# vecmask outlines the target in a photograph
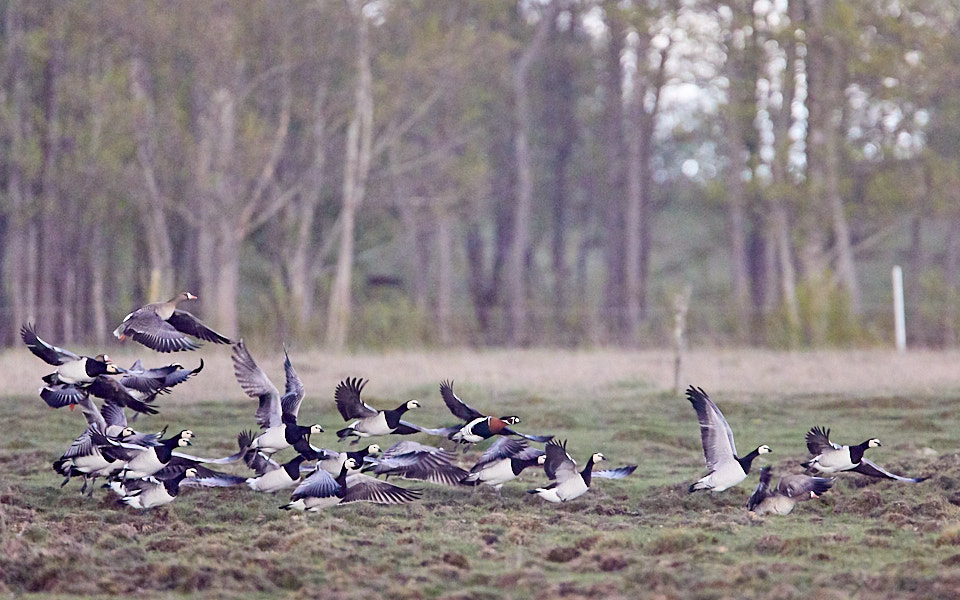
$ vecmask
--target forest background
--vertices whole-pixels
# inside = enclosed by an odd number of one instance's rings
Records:
[[[892,345],[890,268],[899,263],[905,271],[909,344],[956,347],[960,323],[960,9],[953,0],[329,0],[148,2],[4,0],[0,2],[0,345],[15,345],[20,323],[35,321],[42,336],[59,344],[106,344],[111,330],[130,309],[187,288],[201,299],[187,308],[226,334],[330,348],[448,346],[658,346],[671,340],[675,302],[688,297],[691,342],[783,348]]]

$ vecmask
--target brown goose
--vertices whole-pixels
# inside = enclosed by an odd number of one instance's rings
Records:
[[[113,333],[122,342],[127,336],[148,347],[163,353],[197,349],[201,345],[188,338],[192,336],[207,341],[223,344],[232,344],[231,340],[209,328],[189,312],[177,309],[177,304],[184,300],[196,300],[197,296],[185,291],[168,301],[148,304],[130,313]]]

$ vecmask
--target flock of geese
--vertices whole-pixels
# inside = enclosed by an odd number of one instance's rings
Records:
[[[376,409],[361,398],[366,381],[355,377],[342,380],[333,392],[336,405],[347,426],[336,432],[338,441],[356,445],[360,440],[382,436],[424,434],[441,437],[465,448],[496,438],[468,470],[457,465],[457,451],[404,439],[384,450],[376,442],[353,451],[319,448],[311,443],[312,437],[325,431],[320,424],[302,425],[297,419],[306,392],[285,349],[285,387],[282,393],[252,358],[242,339],[233,342],[176,305],[197,297],[186,291],[168,301],[148,304],[127,315],[113,334],[122,341],[129,338],[161,353],[199,349],[199,340],[232,345],[234,375],[246,395],[259,401],[255,416],[260,431],[239,431],[237,453],[212,460],[186,454],[182,449],[192,444],[193,432],[187,428],[167,437],[166,431],[141,433],[132,427],[138,416],[157,414],[156,399],[201,372],[205,364],[190,370],[176,363],[147,369],[139,359],[129,368],[118,367],[107,355],[82,356],[43,341],[32,324],[22,325],[21,338],[32,353],[57,369],[44,377],[40,396],[51,408],[80,407],[88,425],[52,467],[64,477],[61,488],[75,476],[84,479],[80,492],[92,495],[99,477],[118,497],[118,502],[142,510],[173,502],[182,487],[222,487],[244,485],[257,492],[272,493],[294,488],[284,510],[316,511],[346,503],[402,504],[422,498],[423,489],[401,487],[385,480],[391,477],[454,486],[491,486],[499,496],[502,486],[528,468],[542,467],[549,483],[528,491],[549,502],[572,501],[589,491],[594,478],[620,479],[636,471],[637,464],[597,471],[595,465],[606,457],[594,452],[581,470],[563,443],[548,435],[531,435],[515,430],[521,419],[517,415],[492,416],[472,408],[454,393],[452,381],[440,382],[440,397],[459,423],[443,428],[427,428],[405,420],[408,412],[422,406],[414,399],[392,408]],[[925,480],[892,474],[864,457],[865,451],[881,445],[875,437],[852,447],[831,442],[828,429],[814,427],[805,435],[810,457],[803,465],[807,472],[786,475],[773,487],[770,467],[761,468],[760,482],[750,498],[748,509],[756,514],[789,514],[797,502],[819,497],[832,487],[837,473],[851,471],[868,476],[915,483]],[[756,457],[772,451],[765,443],[742,457],[737,454],[733,432],[720,410],[702,389],[691,386],[686,394],[697,414],[708,474],[691,485],[688,491],[709,490],[717,493],[744,482]],[[214,466],[242,462],[252,473],[244,476],[218,471]],[[281,464],[276,457],[290,448],[295,455]],[[102,399],[99,408],[92,398]]]

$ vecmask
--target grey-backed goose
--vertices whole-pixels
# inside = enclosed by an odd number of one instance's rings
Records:
[[[129,369],[125,369],[119,381],[134,397],[143,402],[149,403],[154,401],[157,395],[169,393],[172,388],[186,381],[204,369],[204,363],[202,358],[198,367],[191,370],[185,368],[178,363],[147,369],[142,365],[142,360],[138,359]]]
[[[406,489],[359,473],[347,474],[360,466],[354,458],[347,458],[338,475],[334,476],[322,469],[318,469],[295,489],[291,497],[291,502],[279,508],[286,510],[296,510],[316,512],[328,507],[355,502],[369,502],[379,504],[400,504],[415,501],[421,497],[422,491],[418,489]]]
[[[40,397],[52,408],[71,407],[82,403],[90,395],[95,396],[133,410],[138,413],[157,414],[158,410],[148,403],[149,399],[143,397],[140,393],[126,387],[119,381],[107,375],[98,375],[92,381],[82,386],[62,383],[48,385],[40,389]],[[137,394],[145,399],[136,398]]]
[[[220,344],[232,344],[231,340],[208,327],[192,314],[176,307],[178,303],[185,300],[196,300],[196,296],[189,292],[183,292],[168,301],[148,304],[128,314],[112,334],[122,341],[128,337],[150,348],[164,353],[186,350],[195,350],[201,345],[191,340],[189,336]]]
[[[587,492],[591,485],[593,477],[616,479],[626,477],[637,469],[636,464],[609,470],[599,471],[593,471],[595,463],[606,460],[603,454],[597,452],[592,455],[582,471],[577,471],[576,463],[566,451],[566,442],[561,443],[556,440],[552,440],[546,444],[546,451],[544,465],[544,470],[548,478],[555,481],[546,487],[535,488],[527,493],[538,495],[549,502],[560,503],[575,499]]]
[[[460,481],[464,485],[476,485],[483,484],[494,487],[499,494],[504,483],[517,478],[524,469],[545,463],[545,455],[544,451],[531,447],[528,442],[500,436],[483,454],[467,475]]]
[[[759,516],[765,514],[787,515],[792,511],[796,503],[807,500],[818,498],[833,486],[834,478],[813,477],[803,474],[793,474],[782,477],[775,487],[770,486],[772,476],[770,466],[765,466],[760,471],[760,480],[748,503],[748,510]]]
[[[454,464],[456,454],[444,449],[430,446],[407,440],[396,443],[386,450],[380,458],[373,459],[365,470],[372,470],[375,475],[394,476],[412,480],[420,480],[443,485],[458,485],[469,474],[465,470]]]
[[[413,434],[422,430],[401,420],[402,415],[409,410],[420,407],[420,403],[415,400],[410,400],[391,410],[377,410],[366,404],[361,398],[361,392],[367,382],[358,378],[350,378],[340,382],[337,386],[335,392],[335,399],[338,410],[345,421],[356,420],[347,427],[338,431],[337,434],[340,439],[355,437],[357,442],[360,438],[393,434]]]
[[[702,389],[690,386],[686,393],[697,414],[700,426],[701,438],[706,465],[710,472],[689,487],[689,491],[706,490],[720,492],[738,484],[744,480],[750,471],[753,460],[759,455],[771,452],[770,447],[764,444],[759,446],[744,457],[738,457],[732,430],[717,406]]]
[[[844,471],[851,471],[877,478],[884,478],[903,482],[916,483],[924,481],[927,477],[909,478],[891,473],[863,456],[867,449],[881,447],[880,439],[872,438],[854,446],[840,445],[833,442],[829,439],[830,430],[816,425],[806,435],[806,443],[812,458],[803,464],[810,472],[819,473],[836,473]]]
[[[469,444],[479,442],[496,435],[508,436],[515,435],[537,442],[544,443],[552,439],[553,435],[527,435],[514,430],[509,427],[520,423],[520,417],[512,415],[498,417],[488,416],[472,408],[454,394],[452,381],[442,381],[440,385],[440,392],[444,402],[453,415],[464,421],[463,425],[450,428],[449,439],[462,444]]]

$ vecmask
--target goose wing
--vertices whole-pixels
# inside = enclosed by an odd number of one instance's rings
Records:
[[[480,470],[485,466],[493,462],[508,458],[517,458],[523,460],[535,458],[544,453],[543,451],[532,447],[525,441],[502,436],[498,436],[496,440],[480,457],[475,465],[471,468],[471,472],[476,472]]]
[[[201,345],[188,338],[186,334],[176,328],[170,323],[164,320],[153,310],[145,310],[141,309],[131,314],[118,330],[143,345],[160,352],[164,353],[198,349]]]
[[[242,338],[234,345],[232,357],[235,377],[243,390],[248,396],[260,400],[256,415],[257,422],[263,430],[282,425],[282,414],[279,391],[266,374],[255,362],[245,346]]]
[[[197,476],[183,479],[181,485],[189,487],[229,487],[245,483],[247,478],[220,472],[204,466],[197,460],[192,457],[175,452],[173,456],[167,464],[152,476],[161,481],[178,477],[189,468],[197,469]]]
[[[440,392],[445,404],[453,415],[466,422],[485,416],[465,403],[454,393],[452,380],[443,380],[440,385]]]
[[[545,443],[553,439],[554,435],[534,435],[521,433],[514,430],[509,427],[504,427],[502,431],[502,435],[515,435],[526,439],[532,441],[540,443]]]
[[[399,504],[408,503],[419,499],[422,495],[422,489],[407,489],[361,474],[347,475],[346,484],[346,489],[341,503],[364,502],[370,502],[380,504]]]
[[[811,493],[820,496],[832,487],[834,479],[821,477],[814,477],[803,474],[793,474],[784,477],[779,481],[775,489],[776,492],[793,499],[802,499],[809,498]]]
[[[281,399],[282,414],[290,414],[297,418],[300,406],[304,398],[305,390],[302,382],[295,370],[284,347],[285,359],[284,366],[286,379],[284,396]]]
[[[375,473],[398,476],[406,479],[421,480],[444,485],[457,485],[467,475],[467,471],[453,464],[454,454],[446,450],[410,441],[401,441],[385,451],[382,457],[376,460]]]
[[[566,451],[566,439],[561,443],[556,440],[552,440],[546,444],[546,460],[544,464],[544,470],[550,480],[556,479],[558,483],[562,483],[567,480],[577,475],[576,463]]]
[[[163,393],[168,392],[170,388],[180,384],[201,371],[205,366],[202,358],[199,366],[195,369],[189,370],[176,363],[166,366],[149,369],[144,369],[139,358],[136,363],[121,377],[120,382],[126,387],[146,393],[158,392]]]
[[[176,309],[167,321],[176,330],[202,340],[220,344],[231,344],[233,341],[208,327],[190,312],[180,309]]]
[[[770,495],[770,482],[772,477],[771,468],[765,465],[760,471],[760,479],[758,484],[748,501],[748,510],[752,511]]]
[[[90,394],[103,399],[108,400],[125,407],[140,413],[151,414],[157,414],[158,410],[146,403],[133,397],[128,389],[118,381],[106,375],[99,375],[95,379],[87,388]]]
[[[592,476],[609,479],[621,479],[626,477],[633,473],[638,467],[637,465],[630,465],[626,466],[611,469],[597,471],[597,470],[592,471]]]
[[[452,434],[460,430],[463,425],[458,425],[441,428],[430,428],[414,424],[401,419],[397,427],[392,433],[399,435],[410,435],[418,433],[425,433],[436,436],[447,438]]]
[[[308,497],[323,498],[336,496],[340,489],[340,485],[336,480],[333,475],[322,469],[316,469],[312,474],[301,482],[294,491],[291,496],[291,502]]]
[[[31,323],[22,324],[20,332],[21,338],[31,352],[35,355],[51,365],[58,366],[69,362],[81,360],[81,357],[67,350],[52,345],[44,341],[38,337],[35,331],[35,325]]]
[[[858,466],[850,470],[872,477],[890,479],[903,482],[914,483],[925,481],[928,477],[909,478],[891,473],[868,459],[863,458]]]
[[[100,411],[103,418],[107,426],[118,426],[122,428],[127,426],[127,421],[123,407],[119,404],[110,400],[104,402]]]
[[[706,465],[712,470],[719,464],[724,461],[733,459],[737,454],[732,430],[719,409],[702,388],[697,388],[691,385],[686,391],[687,397],[696,411],[700,427],[702,443]]]
[[[843,447],[829,440],[830,428],[826,429],[820,426],[816,426],[806,433],[805,437],[807,448],[811,455],[816,456],[822,454],[824,451],[832,449],[840,449]]]
[[[51,408],[61,408],[65,406],[80,404],[88,395],[86,391],[71,384],[56,384],[43,387],[40,391],[40,396],[47,404]]]
[[[367,381],[360,378],[349,378],[340,382],[337,386],[335,392],[335,399],[338,410],[346,422],[352,419],[361,419],[375,416],[379,412],[368,405],[361,400],[361,392]]]

